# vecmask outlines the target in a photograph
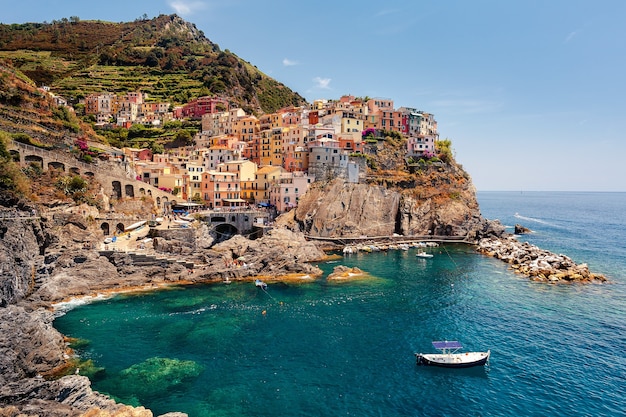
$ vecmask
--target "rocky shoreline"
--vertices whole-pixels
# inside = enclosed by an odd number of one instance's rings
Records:
[[[142,407],[135,408],[115,403],[112,399],[91,390],[89,378],[75,374],[77,364],[65,338],[53,327],[54,305],[72,299],[119,292],[156,290],[165,286],[262,278],[267,281],[314,279],[323,273],[312,262],[324,259],[326,255],[319,244],[306,240],[304,234],[284,226],[275,228],[259,239],[251,241],[239,235],[215,245],[202,225],[185,231],[165,231],[155,234],[153,244],[155,250],[195,262],[193,271],[177,263],[137,265],[128,252],[114,252],[104,256],[92,245],[101,239],[100,234],[90,229],[79,216],[55,216],[48,212],[39,220],[21,222],[1,220],[0,262],[2,266],[0,292],[0,415],[5,416],[153,416],[152,412]],[[533,280],[553,283],[590,282],[605,282],[604,276],[591,273],[586,265],[577,265],[567,257],[547,252],[502,233],[497,222],[487,222],[488,227],[477,234],[477,251],[497,258],[510,264],[512,268]],[[368,274],[356,269],[337,267],[329,279],[342,280],[361,279]],[[184,413],[167,413],[167,417],[182,417]]]
[[[92,390],[89,378],[77,374],[79,364],[63,335],[54,328],[55,308],[70,300],[99,297],[121,292],[154,290],[168,286],[231,280],[252,280],[258,276],[281,280],[312,279],[322,272],[310,262],[325,258],[325,253],[301,234],[282,228],[273,229],[260,239],[252,240],[237,236],[216,245],[203,225],[185,230],[164,230],[153,239],[153,253],[166,260],[139,263],[129,251],[100,252],[101,232],[87,224],[87,216],[71,215],[61,209],[42,211],[37,218],[30,217],[34,207],[13,204],[11,209],[3,209],[0,223],[0,416],[118,416],[151,417],[154,413],[142,407],[135,408],[121,404]],[[167,413],[166,417],[182,417],[185,413]],[[191,261],[194,265],[193,270],[186,267]]]

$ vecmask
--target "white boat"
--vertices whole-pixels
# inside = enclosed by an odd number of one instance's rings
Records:
[[[420,250],[416,253],[416,257],[425,258],[433,258],[434,255],[425,252]]]
[[[463,346],[457,341],[434,341],[432,343],[434,348],[442,352],[438,354],[429,354],[415,353],[417,365],[426,365],[453,368],[464,368],[484,365],[488,362],[490,355],[490,350],[483,352],[475,352],[457,353]]]
[[[255,286],[264,290],[268,289],[267,288],[267,284],[263,281],[259,279],[256,279],[255,282]]]
[[[176,219],[172,221],[177,227],[186,228],[190,227],[191,223],[191,222],[183,220]]]
[[[134,230],[146,224],[148,222],[146,221],[140,221],[129,226],[124,229],[124,232],[126,232]]]

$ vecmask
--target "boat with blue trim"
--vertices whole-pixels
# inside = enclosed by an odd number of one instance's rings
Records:
[[[464,368],[485,365],[488,361],[490,357],[490,350],[483,352],[475,352],[457,353],[462,347],[461,343],[457,341],[434,341],[432,343],[434,348],[442,352],[438,354],[429,354],[415,353],[417,365],[426,365],[453,368]]]

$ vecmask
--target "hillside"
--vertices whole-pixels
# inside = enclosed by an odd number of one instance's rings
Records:
[[[0,59],[4,59],[38,85],[49,85],[53,92],[73,102],[89,93],[106,91],[116,93],[141,90],[149,93],[152,99],[180,104],[202,95],[216,95],[229,97],[231,103],[253,114],[272,112],[281,107],[306,103],[304,98],[227,50],[223,51],[192,24],[175,15],[161,15],[155,18],[122,23],[114,23],[99,21],[82,21],[77,17],[49,23],[0,24]]]
[[[50,96],[36,88],[35,83],[19,71],[14,69],[6,62],[0,59],[0,130],[17,135],[16,139],[26,143],[37,145],[53,146],[71,142],[71,138],[82,136],[94,137],[94,132],[90,125],[80,120],[72,111],[65,107],[56,105]]]

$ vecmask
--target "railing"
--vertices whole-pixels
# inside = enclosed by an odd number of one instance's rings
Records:
[[[474,243],[466,236],[425,235],[405,236],[369,236],[347,237],[324,237],[308,235],[304,235],[306,239],[312,240],[333,242],[341,244],[385,242],[392,241],[397,243],[402,242],[408,242],[423,241],[449,243]]]

